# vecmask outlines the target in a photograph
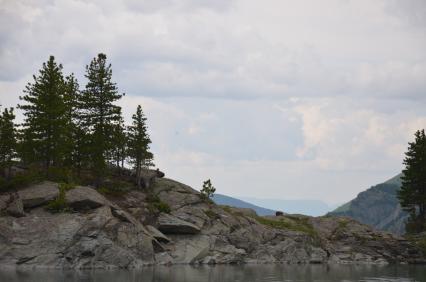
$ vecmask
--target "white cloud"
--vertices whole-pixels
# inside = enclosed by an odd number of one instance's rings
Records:
[[[25,85],[52,53],[64,66],[64,73],[75,72],[84,88],[84,66],[99,52],[106,52],[113,66],[113,77],[126,96],[121,102],[128,122],[138,103],[142,104],[147,117],[157,163],[169,175],[196,186],[205,178],[212,177],[225,194],[256,196],[317,198],[335,201],[344,201],[369,185],[391,176],[400,170],[404,150],[414,131],[426,126],[424,109],[426,82],[426,32],[425,17],[426,5],[423,0],[348,0],[302,1],[274,0],[263,2],[252,0],[218,0],[80,1],[46,0],[42,1],[0,0],[0,105],[14,106]]]

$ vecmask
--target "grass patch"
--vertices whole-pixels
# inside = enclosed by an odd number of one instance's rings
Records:
[[[216,213],[213,211],[209,209],[210,210],[204,210],[204,212],[210,219],[214,220],[220,218],[220,216]]]
[[[421,250],[424,255],[426,255],[426,235],[422,234],[415,234],[417,235],[410,234],[405,236],[406,239],[408,240]]]
[[[61,183],[59,186],[59,194],[57,198],[48,203],[46,207],[46,209],[53,213],[69,212],[71,210],[70,209],[66,203],[65,196],[66,192],[69,190],[73,189],[76,185],[65,183]]]
[[[232,215],[241,217],[245,216],[242,212],[238,211],[237,211],[231,207],[230,206],[222,205],[224,206],[220,206],[224,211]]]
[[[318,235],[311,224],[309,222],[309,218],[299,217],[282,217],[275,219],[271,219],[263,217],[257,216],[259,217],[254,218],[260,223],[264,225],[279,229],[295,231],[305,233],[313,237],[317,237]]]

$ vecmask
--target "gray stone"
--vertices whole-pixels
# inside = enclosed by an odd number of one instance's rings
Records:
[[[170,253],[173,258],[173,263],[183,263],[190,264],[200,262],[206,257],[209,253],[212,237],[204,235],[195,235],[189,236],[187,235],[182,237],[176,241],[174,250]]]
[[[42,205],[46,204],[51,201],[57,198],[59,194],[58,184],[52,182],[46,181],[39,184],[31,186],[25,189],[18,191],[19,196],[22,201],[24,208],[33,208]]]
[[[158,218],[158,229],[165,234],[196,234],[200,232],[199,228],[193,224],[180,219],[174,216],[168,214],[162,213]]]
[[[170,238],[169,238],[162,233],[157,229],[154,227],[150,225],[147,225],[146,228],[151,235],[157,240],[160,242],[164,243],[168,243],[171,242]]]
[[[72,213],[50,213],[43,207],[28,209],[25,217],[12,217],[6,211],[10,202],[10,196],[0,196],[0,206],[2,210],[0,217],[0,266],[71,268],[134,268],[149,264],[177,264],[266,263],[362,263],[381,264],[390,262],[411,263],[426,262],[423,255],[417,247],[408,241],[390,234],[374,230],[368,226],[347,218],[325,217],[314,217],[287,215],[266,217],[264,222],[252,214],[235,210],[229,212],[213,204],[200,199],[199,193],[188,186],[169,179],[157,179],[149,193],[153,193],[170,206],[171,214],[150,212],[147,194],[143,191],[135,189],[119,197],[106,198],[90,187],[79,187],[66,193],[67,202],[76,208]],[[276,229],[272,221],[281,222]],[[418,239],[425,238],[423,233]]]
[[[102,206],[107,204],[108,202],[105,197],[98,193],[95,189],[88,187],[79,186],[66,192],[65,199],[67,205],[76,210],[88,210],[98,208]]]
[[[10,202],[7,207],[6,210],[7,213],[12,216],[16,217],[20,217],[25,216],[25,214],[23,204],[17,193],[13,193],[15,194],[11,194],[10,198]]]

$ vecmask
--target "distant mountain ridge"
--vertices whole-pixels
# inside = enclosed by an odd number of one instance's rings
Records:
[[[225,205],[240,208],[249,208],[255,210],[257,214],[262,216],[267,215],[275,215],[275,211],[273,210],[261,207],[232,197],[220,194],[214,194],[213,199],[214,202],[219,205]]]
[[[408,216],[402,209],[397,198],[397,193],[401,187],[401,178],[402,174],[399,174],[383,183],[373,186],[365,191],[358,194],[356,198],[329,213],[331,215],[350,217],[361,222],[372,226],[377,229],[391,232],[397,234],[405,234],[405,222]]]
[[[272,199],[267,199],[243,197],[239,198],[232,197],[221,194],[214,194],[213,200],[216,204],[225,205],[241,208],[249,208],[255,210],[258,215],[274,215],[276,211],[282,211],[288,214],[300,214],[312,216],[320,216],[324,215],[334,208],[319,200],[294,200]]]
[[[255,198],[243,197],[240,199],[247,201],[256,205],[263,206],[273,209],[279,210],[289,214],[300,214],[312,216],[322,216],[333,210],[337,206],[331,206],[324,202],[320,200],[298,199],[287,199]]]

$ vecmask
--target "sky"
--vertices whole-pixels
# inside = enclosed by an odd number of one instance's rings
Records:
[[[128,122],[138,103],[147,115],[155,163],[168,176],[200,190],[203,180],[210,178],[219,193],[234,196],[281,199],[316,199],[331,204],[343,203],[353,198],[360,192],[401,172],[404,153],[416,130],[426,127],[426,0],[297,0],[153,0],[41,1],[0,0],[0,105],[15,106],[25,86],[51,54],[63,65],[65,74],[75,73],[83,89],[86,83],[84,76],[85,66],[100,52],[106,53],[113,70],[113,79],[125,96],[120,102]]]

